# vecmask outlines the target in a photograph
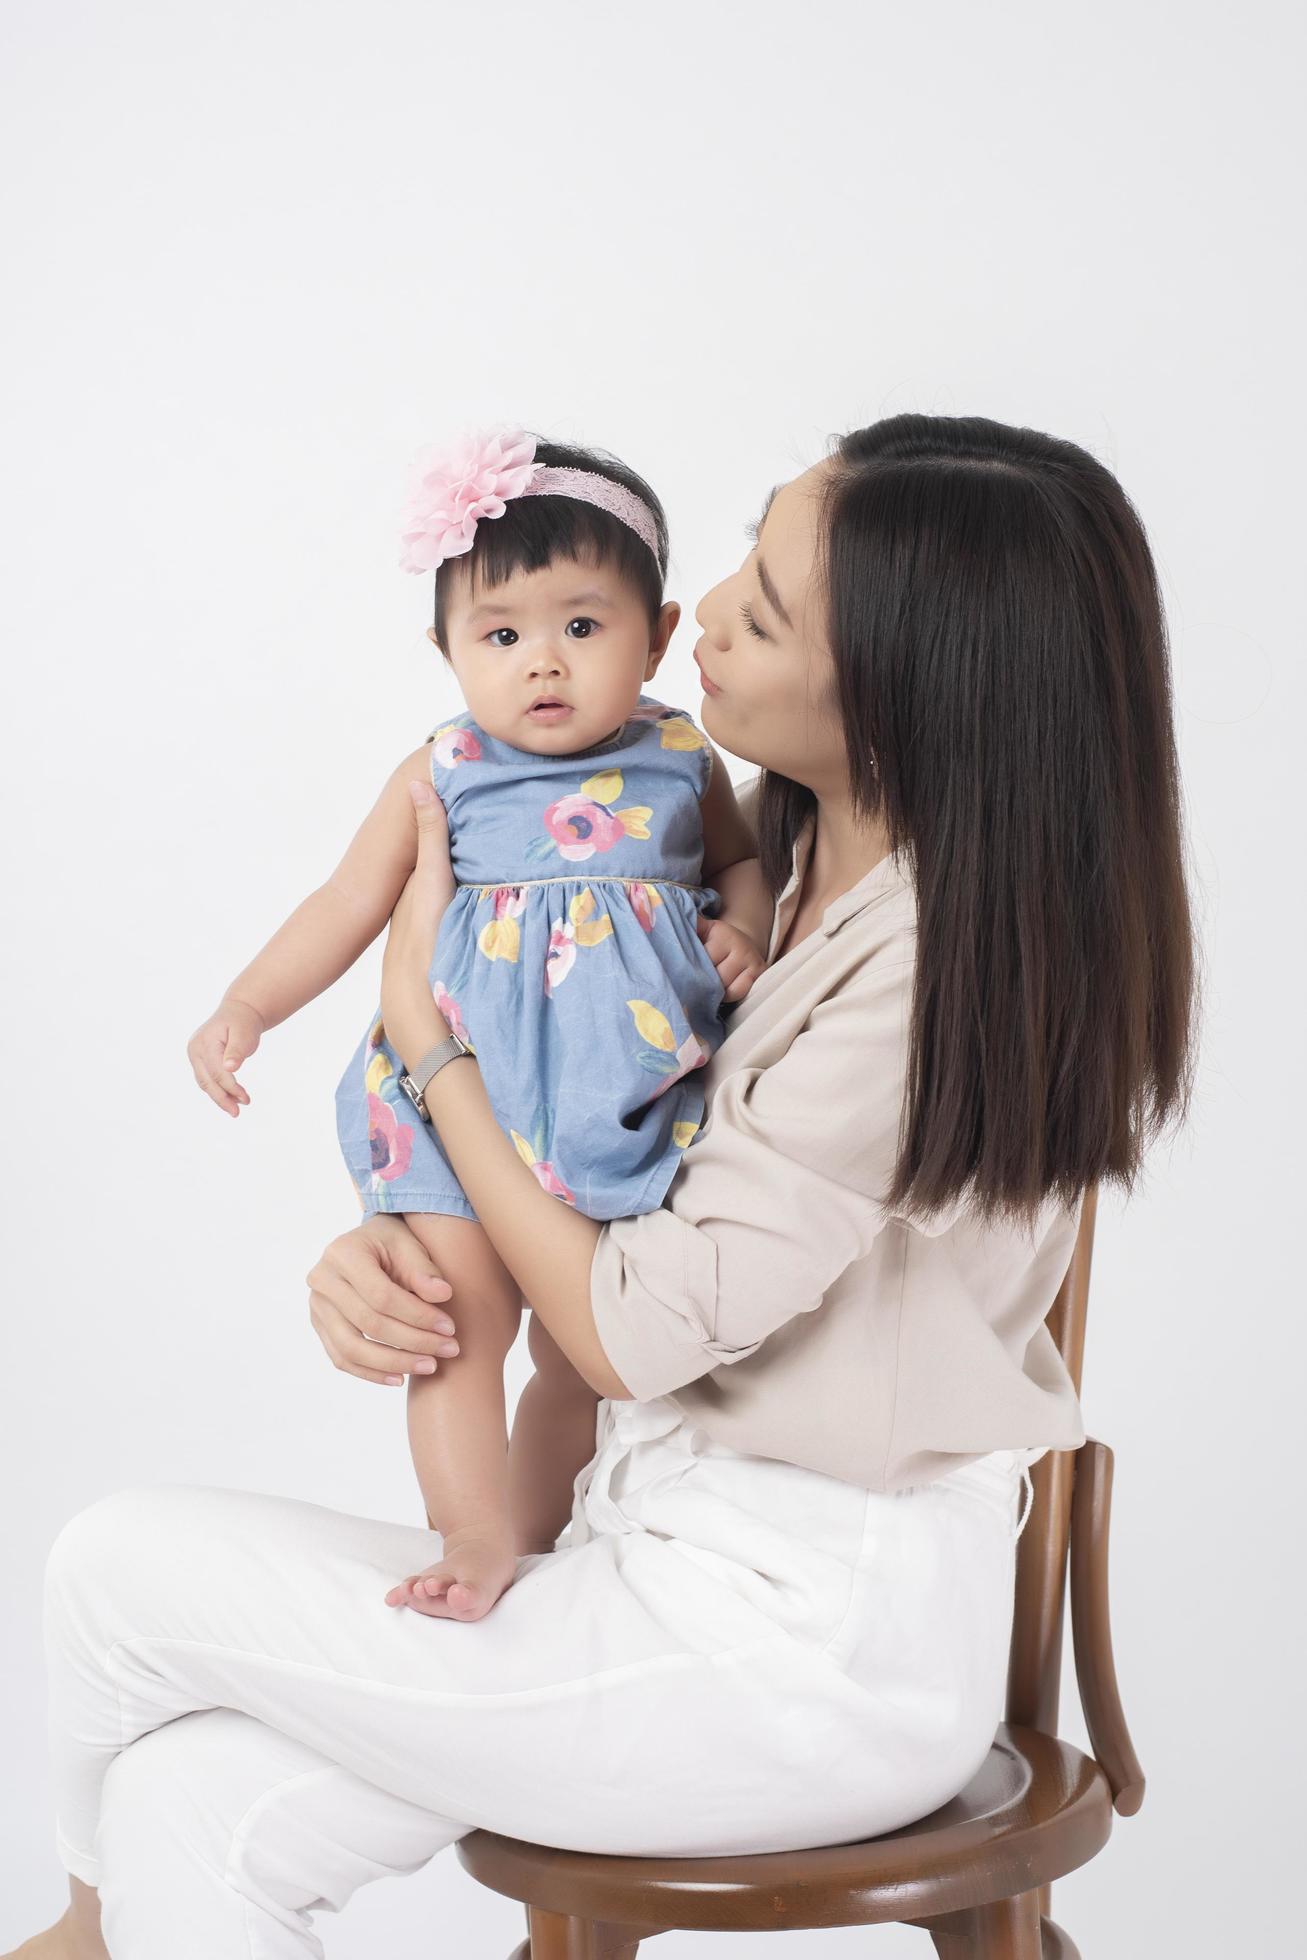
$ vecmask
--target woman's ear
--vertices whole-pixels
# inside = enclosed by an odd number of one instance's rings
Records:
[[[667,602],[662,606],[650,641],[649,656],[645,679],[652,678],[673,636],[681,617],[681,608],[677,602]]]

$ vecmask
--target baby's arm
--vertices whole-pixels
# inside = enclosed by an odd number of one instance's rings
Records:
[[[763,880],[755,838],[741,812],[721,754],[713,749],[710,779],[700,803],[704,836],[703,885],[715,888],[722,898],[722,911],[708,924],[724,924],[742,935],[756,947],[764,960],[774,912],[773,898]]]
[[[286,1019],[336,981],[374,941],[386,923],[416,862],[416,820],[407,785],[411,779],[430,780],[430,745],[425,743],[396,767],[331,875],[302,901],[252,961],[233,979],[216,1011],[193,1035],[187,1049],[199,1086],[232,1115],[249,1097],[232,1072],[253,1052],[262,1033]],[[455,888],[451,869],[439,909],[443,910]]]

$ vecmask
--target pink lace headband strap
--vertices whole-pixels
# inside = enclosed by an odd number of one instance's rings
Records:
[[[558,495],[589,503],[608,512],[640,537],[657,559],[658,555],[657,531],[652,511],[644,501],[624,486],[598,473],[571,468],[541,465],[523,492],[523,496]]]
[[[599,472],[535,463],[535,438],[518,428],[468,434],[447,448],[428,447],[416,457],[402,524],[401,568],[415,573],[432,572],[451,557],[470,551],[479,521],[501,517],[511,499],[531,495],[562,495],[603,509],[633,531],[659,560],[658,530],[652,509],[641,497]]]

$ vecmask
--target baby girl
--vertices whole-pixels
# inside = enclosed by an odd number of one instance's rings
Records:
[[[772,904],[722,760],[688,714],[646,694],[681,615],[663,596],[668,542],[663,508],[646,482],[614,458],[506,430],[419,458],[404,526],[404,569],[436,575],[432,639],[452,670],[466,705],[397,766],[337,867],[235,979],[187,1049],[199,1085],[232,1116],[250,1098],[234,1074],[263,1035],[341,976],[381,932],[416,861],[416,829],[408,782],[429,774],[447,818],[449,864],[430,979],[436,1001],[457,1038],[475,1053],[496,1118],[546,1191],[598,1221],[657,1209],[705,1112],[698,1072],[726,1036],[726,1014],[763,969]],[[405,1071],[375,1015],[336,1089],[338,1136],[365,1212],[401,1211],[453,1289],[460,1341],[455,1363],[409,1381],[408,1434],[429,1523],[443,1535],[442,1558],[423,1577],[424,1593],[451,1617],[480,1618],[511,1580],[517,1556],[551,1549],[571,1513],[575,1480],[595,1451],[597,1398],[533,1314],[527,1336],[534,1367],[507,1439],[502,1367],[525,1304],[463,1193],[433,1127],[421,1121]]]

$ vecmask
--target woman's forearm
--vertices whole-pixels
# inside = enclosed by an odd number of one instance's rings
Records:
[[[456,1059],[439,1068],[423,1096],[451,1164],[490,1241],[551,1336],[598,1395],[617,1400],[629,1399],[629,1390],[613,1369],[597,1334],[590,1302],[590,1271],[601,1226],[545,1191],[496,1120],[478,1066]],[[449,1309],[457,1317],[457,1291]]]
[[[721,919],[741,931],[765,952],[770,935],[774,905],[774,899],[763,878],[759,859],[755,856],[742,859],[716,873],[711,882],[722,899]]]

